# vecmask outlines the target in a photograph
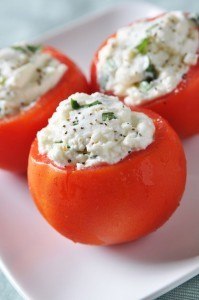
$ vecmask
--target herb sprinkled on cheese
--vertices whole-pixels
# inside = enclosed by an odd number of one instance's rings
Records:
[[[116,119],[116,115],[115,117],[114,112],[105,112],[103,113],[102,114],[102,120],[104,121],[109,120]]]
[[[71,107],[76,110],[81,108],[90,107],[100,104],[102,104],[101,102],[97,100],[91,103],[85,104],[86,105],[81,105],[75,100],[71,98]]]
[[[113,92],[115,95],[123,97],[126,104],[131,105],[138,105],[146,102],[175,90],[181,81],[184,74],[186,74],[191,66],[196,64],[198,60],[199,34],[198,27],[198,15],[188,15],[181,12],[170,12],[150,21],[146,20],[136,22],[129,26],[119,29],[114,37],[110,38],[105,46],[102,47],[98,54],[97,73],[97,79],[102,92],[109,91]]]
[[[17,114],[32,107],[37,99],[56,85],[67,70],[67,66],[61,63],[49,54],[42,51],[42,45],[23,44],[10,46],[9,48],[0,49],[0,119],[12,115]]]
[[[51,118],[48,125],[37,134],[39,151],[42,154],[44,154],[58,166],[64,167],[70,164],[76,165],[76,169],[82,169],[104,163],[110,164],[114,164],[125,158],[132,152],[142,150],[149,146],[153,142],[155,129],[153,122],[148,116],[142,113],[132,111],[115,97],[104,95],[105,94],[96,93],[89,95],[82,93],[77,93],[72,95],[66,100],[61,102],[56,111]]]

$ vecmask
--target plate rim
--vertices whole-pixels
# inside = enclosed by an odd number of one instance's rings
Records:
[[[11,272],[6,266],[6,265],[3,261],[1,257],[1,254],[0,257],[0,270],[11,285],[22,298],[22,299],[26,300],[30,300],[31,299],[27,294],[23,288],[22,288],[20,284],[18,284],[16,279],[14,277]]]
[[[62,25],[59,25],[51,29],[47,30],[40,34],[35,36],[35,37],[28,39],[29,41],[34,42],[41,42],[45,39],[50,39],[65,32],[67,32],[87,23],[89,23],[98,18],[109,12],[117,10],[120,8],[122,8],[135,5],[148,5],[152,8],[153,8],[162,12],[166,11],[167,10],[159,6],[144,0],[139,0],[139,3],[135,0],[131,1],[130,0],[126,0],[123,2],[118,3],[115,5],[111,4],[106,7],[100,9],[100,8],[96,10],[93,12],[92,11],[88,13],[73,20],[71,20]]]
[[[78,17],[73,20],[49,30],[44,31],[42,34],[27,40],[34,42],[42,42],[43,40],[55,38],[57,36],[69,31],[73,30],[98,18],[109,12],[119,10],[117,9],[124,8],[129,6],[138,5],[149,5],[149,7],[159,10],[161,12],[166,10],[163,9],[158,5],[142,0],[138,2],[134,1],[127,1],[121,2],[115,5],[111,4],[106,7],[97,10],[93,12],[92,11],[80,17]],[[168,284],[164,287],[158,290],[159,291],[152,292],[141,300],[152,300],[163,295],[189,280],[199,274],[199,264],[195,269],[177,279],[171,283]],[[10,271],[6,266],[0,252],[0,269],[12,286],[23,299],[32,299],[25,290],[17,281]]]

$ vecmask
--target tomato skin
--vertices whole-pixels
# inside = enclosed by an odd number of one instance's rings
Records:
[[[185,77],[174,91],[170,93],[155,99],[146,104],[139,105],[139,107],[147,108],[159,114],[168,121],[182,139],[192,135],[199,133],[199,59],[197,65],[191,67]],[[100,50],[106,45],[109,38],[116,36],[114,34],[104,41],[95,54],[93,60],[91,64],[91,81],[90,83],[92,92],[100,91],[100,87],[97,81],[97,71],[98,55]],[[114,95],[114,92],[110,91],[106,91],[106,94]],[[125,99],[121,96],[120,99],[122,101]],[[145,19],[149,21],[156,18],[151,19]]]
[[[30,190],[37,207],[46,220],[58,231],[63,235],[76,242],[95,245],[111,245],[131,241],[141,237],[155,230],[168,219],[178,206],[185,187],[186,175],[186,162],[182,146],[176,134],[166,121],[152,112],[145,110],[144,112],[153,119],[156,127],[155,141],[147,149],[130,154],[127,158],[116,164],[78,170],[74,167],[61,169],[52,165],[48,159],[38,153],[37,139],[33,142],[29,157],[28,178]]]
[[[185,80],[178,86],[178,92],[173,92],[169,94],[159,98],[147,104],[143,105],[143,107],[150,109],[156,112],[168,120],[171,125],[176,131],[180,137],[184,138],[199,133],[199,63],[195,66],[190,68]]]
[[[40,97],[32,108],[19,114],[5,118],[0,121],[0,168],[15,172],[24,173],[27,169],[28,157],[31,144],[35,137],[37,132],[42,128],[47,125],[47,122],[55,110],[59,103],[73,93],[78,92],[89,92],[88,84],[85,77],[76,64],[63,54],[51,47],[45,47],[43,51],[50,53],[52,56],[68,66],[68,69],[56,86]]]

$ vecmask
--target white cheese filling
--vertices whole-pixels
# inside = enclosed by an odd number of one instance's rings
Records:
[[[42,52],[41,46],[22,44],[20,45],[16,45],[8,48],[0,49],[0,119],[10,115],[13,115],[31,107],[39,97],[43,95],[57,84],[67,69],[66,65],[61,63],[50,55],[50,54]]]
[[[88,95],[84,93],[77,93],[72,95],[66,100],[62,101],[49,121],[49,125],[37,133],[39,154],[46,154],[49,159],[54,162],[57,166],[64,167],[71,164],[76,165],[77,170],[103,163],[114,164],[123,159],[132,152],[142,150],[148,146],[153,142],[155,129],[153,121],[146,115],[142,113],[132,111],[120,101],[117,97],[109,96],[99,93]]]
[[[115,95],[123,97],[126,104],[131,105],[138,105],[146,102],[175,90],[182,79],[192,65],[196,65],[198,60],[199,34],[198,28],[196,22],[190,17],[181,12],[171,12],[163,15],[152,21],[143,21],[137,22],[127,27],[122,28],[118,30],[115,37],[109,39],[106,45],[99,51],[97,67],[97,75],[98,83],[102,92],[107,91],[112,91]]]

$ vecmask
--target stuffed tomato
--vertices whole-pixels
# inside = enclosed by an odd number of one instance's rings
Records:
[[[50,47],[24,44],[21,44],[0,50],[0,168],[17,172],[24,172],[27,168],[29,150],[38,130],[39,130],[47,124],[48,118],[52,115],[60,101],[63,100],[71,94],[78,91],[88,92],[88,85],[84,76],[77,66],[65,55]]]
[[[106,40],[97,52],[94,58],[91,69],[91,86],[93,91],[99,91],[118,96],[126,104],[133,107],[136,106],[148,108],[158,113],[162,116],[167,119],[180,136],[184,137],[199,133],[199,64],[198,55],[199,43],[198,16],[193,16],[180,12],[169,12],[154,18],[135,22],[128,26],[120,29],[113,35]]]
[[[82,93],[76,93],[60,104],[45,128],[40,131],[32,145],[29,158],[28,175],[29,187],[34,200],[42,215],[57,231],[75,242],[97,245],[108,245],[131,241],[143,236],[155,230],[167,220],[178,206],[185,187],[186,173],[186,163],[183,149],[177,135],[164,119],[153,112],[146,110],[132,110],[126,106],[116,97],[96,93],[89,95]]]

